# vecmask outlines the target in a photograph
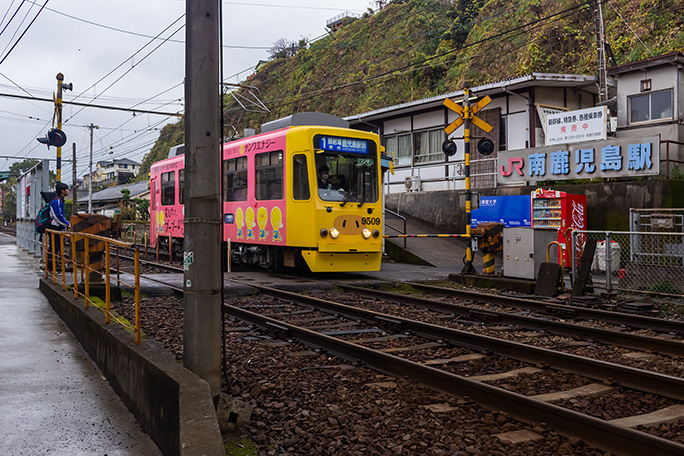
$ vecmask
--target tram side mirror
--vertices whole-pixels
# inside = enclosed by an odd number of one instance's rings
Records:
[[[485,138],[479,141],[477,145],[477,149],[479,153],[486,156],[486,155],[490,155],[494,150],[494,144],[492,140]]]
[[[445,155],[450,156],[452,156],[456,154],[457,150],[457,146],[454,142],[453,140],[445,140],[442,145],[442,149]]]

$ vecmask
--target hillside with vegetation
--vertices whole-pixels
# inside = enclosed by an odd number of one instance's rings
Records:
[[[239,97],[249,98],[254,91],[240,89],[238,93],[224,96],[226,137],[241,133],[246,128],[258,129],[262,123],[298,112],[313,111],[324,112],[343,117],[461,89],[465,80],[477,85],[537,72],[580,74],[597,74],[594,1],[573,0],[393,0],[377,2],[379,8],[356,19],[350,19],[338,30],[314,42],[279,40],[271,53],[271,59],[242,83],[258,89],[258,96],[269,111],[246,111],[234,98]],[[680,0],[611,0],[602,2],[610,65],[616,65],[676,51],[684,51],[684,3]],[[166,157],[169,147],[183,142],[182,126],[180,122],[164,129],[152,151],[143,162],[144,176],[151,164]]]

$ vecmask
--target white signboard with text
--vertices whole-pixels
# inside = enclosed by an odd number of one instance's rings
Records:
[[[548,115],[546,121],[546,146],[558,145],[588,141],[605,140],[607,137],[607,108],[603,106]]]

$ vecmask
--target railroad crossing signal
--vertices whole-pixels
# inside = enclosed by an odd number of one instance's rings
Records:
[[[491,98],[487,96],[479,101],[476,105],[471,108],[466,107],[462,107],[448,98],[444,100],[443,104],[460,116],[444,129],[448,136],[450,134],[463,124],[465,120],[469,120],[487,133],[491,131],[493,127],[474,115],[491,102]]]

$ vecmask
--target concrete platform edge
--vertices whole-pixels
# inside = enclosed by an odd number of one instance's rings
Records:
[[[160,449],[166,455],[192,456],[207,455],[225,455],[224,446],[208,384],[181,365],[155,341],[145,340],[139,345],[134,345],[134,336],[116,324],[106,324],[104,314],[95,308],[85,310],[82,302],[77,302],[70,293],[63,292],[60,285],[41,277],[40,289],[50,303],[106,377],[116,392]]]

